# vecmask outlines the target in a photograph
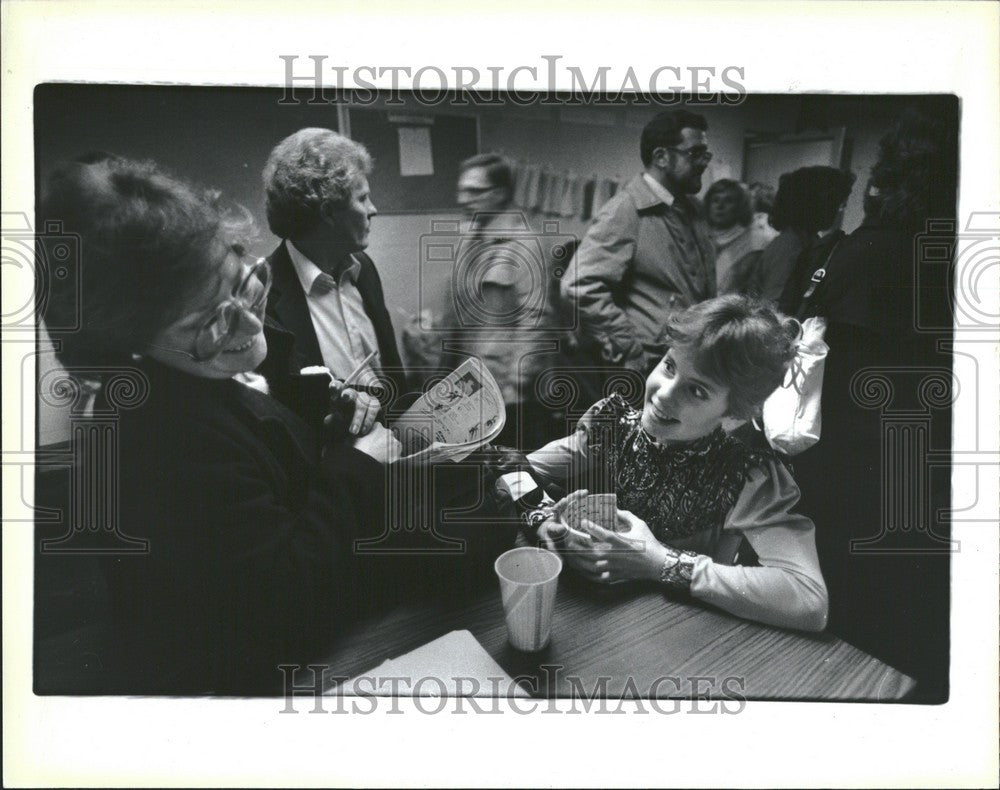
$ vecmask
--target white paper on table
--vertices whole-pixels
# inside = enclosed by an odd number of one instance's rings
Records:
[[[429,176],[434,174],[430,128],[425,126],[415,127],[402,126],[397,129],[398,134],[401,176]]]
[[[344,695],[349,696],[391,696],[395,685],[396,695],[403,697],[414,696],[429,697],[452,696],[501,697],[529,697],[527,691],[516,683],[486,651],[468,630],[455,630],[397,658],[388,660],[377,667],[327,691],[326,696]]]

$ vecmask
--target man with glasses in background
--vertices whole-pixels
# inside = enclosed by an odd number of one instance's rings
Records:
[[[706,119],[681,109],[658,114],[642,130],[640,150],[644,171],[626,184],[597,214],[561,284],[561,297],[577,305],[581,340],[595,350],[602,364],[628,369],[645,376],[664,354],[662,331],[669,314],[715,296],[715,257],[703,211],[694,196],[702,189],[702,175],[713,155],[708,149]]]
[[[507,421],[495,443],[502,445],[536,448],[561,435],[563,425],[554,422],[550,410],[540,403],[534,392],[535,379],[552,361],[552,353],[545,350],[552,337],[549,287],[549,263],[523,213],[512,209],[514,179],[510,162],[497,153],[483,153],[460,162],[455,199],[468,220],[467,230],[461,235],[450,287],[445,295],[441,324],[447,331],[439,339],[455,350],[442,355],[441,364],[446,369],[454,368],[467,356],[479,357],[499,384],[507,410]]]

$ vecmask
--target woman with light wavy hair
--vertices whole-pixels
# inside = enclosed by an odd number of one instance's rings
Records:
[[[278,238],[300,239],[325,219],[329,219],[336,209],[350,204],[353,192],[359,186],[367,187],[367,178],[372,170],[372,158],[364,146],[329,129],[317,128],[304,128],[282,140],[272,151],[263,171],[268,225]],[[368,225],[363,225],[365,232],[353,238],[345,236],[344,243],[352,241],[358,246],[366,246]],[[376,213],[369,199],[370,217]]]
[[[740,182],[730,179],[720,179],[712,184],[705,195],[705,207],[711,235],[716,252],[716,281],[718,294],[733,293],[748,294],[751,290],[750,276],[754,272],[756,262],[769,240],[768,235],[757,230],[753,223],[754,217],[753,204],[749,190]]]
[[[764,401],[782,383],[796,356],[800,324],[763,303],[730,293],[673,314],[666,323],[667,352],[647,378],[641,411],[617,394],[598,402],[586,413],[571,436],[550,443],[527,457],[540,482],[574,492],[553,506],[533,510],[528,517],[545,546],[563,552],[568,566],[595,584],[636,583],[701,600],[737,616],[787,628],[818,632],[826,626],[828,595],[817,557],[813,522],[796,507],[800,493],[785,459],[768,447],[761,434],[750,427],[728,435],[722,425],[728,417],[746,420],[758,415]],[[587,493],[615,495],[618,513],[606,512],[603,525],[568,516]]]

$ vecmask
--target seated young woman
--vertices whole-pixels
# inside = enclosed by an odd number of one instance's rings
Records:
[[[544,545],[562,552],[569,566],[595,583],[648,582],[683,593],[741,617],[788,628],[819,632],[825,627],[828,607],[827,593],[817,557],[812,520],[794,510],[800,494],[785,461],[763,442],[746,441],[722,430],[725,418],[749,419],[758,413],[765,399],[781,384],[795,356],[799,325],[764,304],[741,296],[731,295],[706,301],[672,317],[665,331],[670,348],[646,381],[643,409],[637,412],[617,393],[593,406],[580,421],[574,435],[552,442],[527,457],[537,478],[568,490],[575,488],[617,494],[619,524],[613,531],[585,521],[585,534],[570,528],[563,516],[578,491],[554,506],[529,514]],[[744,540],[757,556],[753,565],[734,565]]]

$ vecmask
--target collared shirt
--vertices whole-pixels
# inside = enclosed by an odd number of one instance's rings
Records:
[[[693,228],[689,205],[682,201],[678,202],[670,191],[645,171],[642,175],[645,182],[650,188],[654,195],[660,200],[671,210],[670,216],[680,218],[680,223],[667,221],[676,240],[686,254],[691,255],[700,259],[700,266],[704,266],[704,256]]]
[[[341,269],[336,277],[324,272],[290,242],[286,240],[286,247],[294,268],[302,286],[324,363],[334,376],[343,379],[352,373],[371,352],[378,349],[375,329],[365,310],[362,297],[356,286],[362,263],[352,256],[349,265]],[[371,365],[373,372],[377,372],[379,366]],[[359,382],[366,383],[363,375]]]
[[[666,188],[647,173],[642,174],[644,180],[656,197],[657,197],[669,207],[672,207],[675,199],[673,195]]]

